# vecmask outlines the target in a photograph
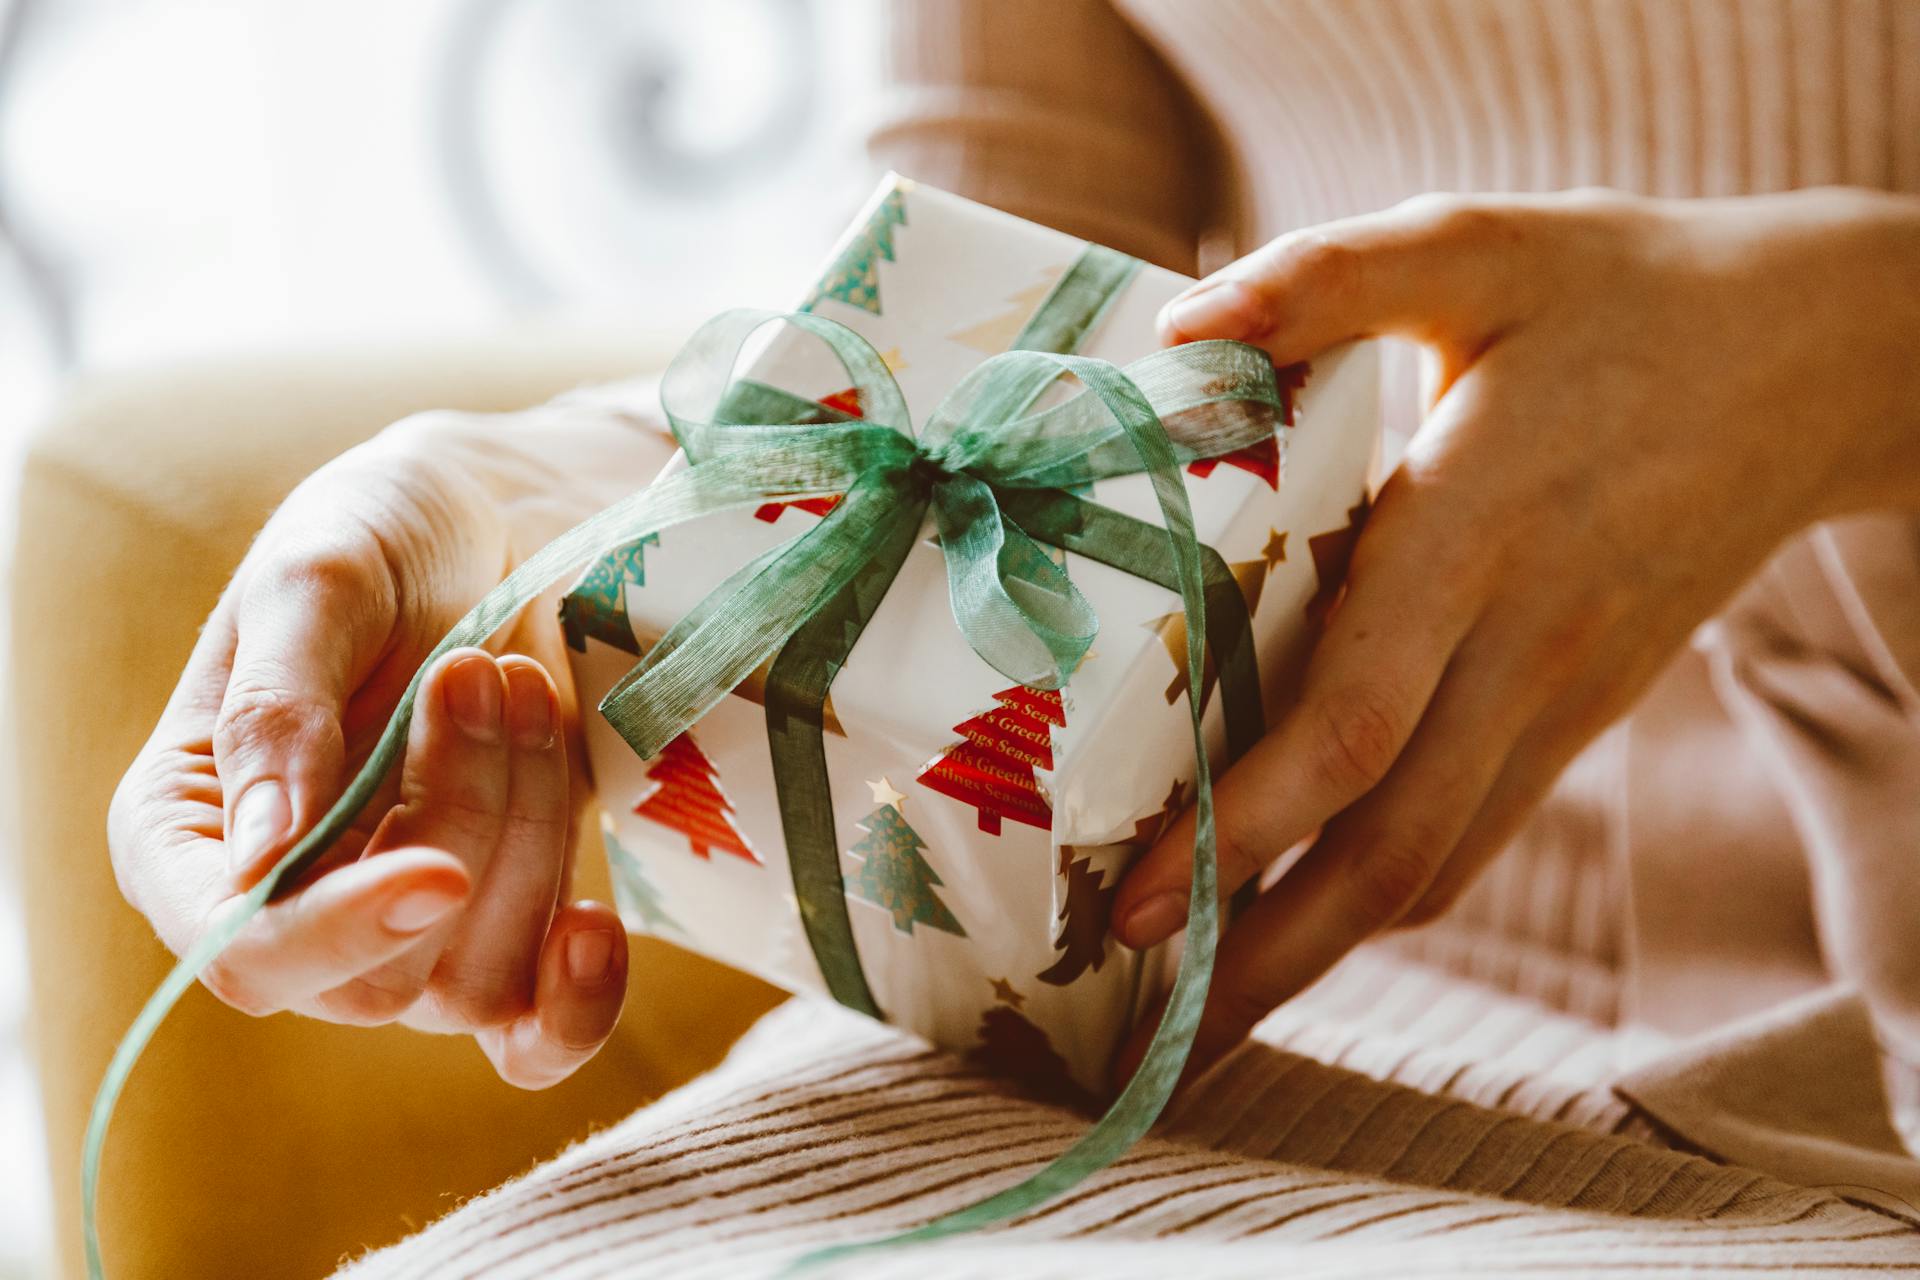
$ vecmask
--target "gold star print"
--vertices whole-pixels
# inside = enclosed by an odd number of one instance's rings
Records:
[[[1273,566],[1286,561],[1286,551],[1287,533],[1274,530],[1270,528],[1268,540],[1262,552],[1262,556],[1270,572]]]
[[[1025,997],[1014,989],[1009,980],[1005,979],[991,979],[990,982],[997,1000],[1015,1009],[1023,1007]]]
[[[890,805],[901,811],[906,796],[895,789],[887,778],[883,776],[876,781],[872,780],[867,781],[875,805]]]
[[[907,366],[899,347],[895,346],[879,353],[880,359],[889,371],[896,374],[904,370]]]

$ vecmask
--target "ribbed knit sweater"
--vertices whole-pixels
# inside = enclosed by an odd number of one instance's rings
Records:
[[[1920,1274],[1920,1173],[1888,1122],[1879,1044],[1918,1028],[1920,876],[1911,871],[1920,743],[1920,537],[1906,517],[1877,517],[1819,531],[1789,548],[1636,713],[1578,761],[1538,819],[1445,920],[1359,950],[1190,1090],[1157,1136],[1081,1188],[1011,1226],[925,1249],[853,1259],[832,1275],[1123,1277],[1724,1274],[1789,1270]],[[1837,182],[1920,192],[1920,0],[917,0],[889,5],[891,90],[873,141],[877,159],[914,177],[1192,272],[1282,231],[1436,190],[1545,190],[1593,183],[1670,196],[1737,194]],[[348,1267],[353,1280],[768,1274],[804,1247],[904,1228],[1003,1187],[1062,1149],[1084,1126],[889,1031],[834,1010],[789,1005],[754,1032],[719,1071],[404,1242]],[[1404,431],[1416,417],[1411,361],[1392,374]]]

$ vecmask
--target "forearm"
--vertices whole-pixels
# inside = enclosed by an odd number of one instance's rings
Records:
[[[1861,494],[1861,506],[1896,507],[1920,512],[1920,197],[1873,193],[1863,197],[1865,208],[1858,236],[1863,263],[1859,278],[1861,292],[1853,306],[1863,326],[1852,361],[1866,397],[1859,410],[1869,422],[1884,425],[1877,438],[1884,452],[1869,447],[1862,473],[1869,479]]]
[[[1723,317],[1731,333],[1750,331],[1753,351],[1774,350],[1772,357],[1750,356],[1735,366],[1703,370],[1702,377],[1769,387],[1772,393],[1753,412],[1792,415],[1797,447],[1771,465],[1814,472],[1813,519],[1881,509],[1920,510],[1920,198],[1852,188],[1827,188],[1723,202],[1690,202],[1702,217],[1719,217],[1718,208],[1737,203],[1748,217],[1727,221],[1731,231],[1716,247],[1741,263],[1752,284],[1737,279],[1740,302]]]

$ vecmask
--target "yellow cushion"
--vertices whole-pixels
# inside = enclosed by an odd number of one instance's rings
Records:
[[[534,404],[576,383],[640,372],[664,358],[662,343],[534,339],[252,362],[102,378],[81,385],[34,442],[25,467],[12,602],[14,770],[32,978],[34,1043],[45,1105],[63,1275],[78,1276],[78,1155],[88,1104],[114,1044],[171,959],[116,891],[104,840],[104,816],[112,790],[158,714],[201,623],[254,532],[284,493],[316,465],[400,416],[434,406],[496,411]],[[395,1238],[706,1068],[779,995],[770,988],[660,943],[636,943],[628,1008],[614,1041],[572,1081],[540,1095],[503,1086],[470,1041],[391,1030],[340,1029],[286,1015],[251,1021],[196,989],[149,1048],[115,1120],[102,1188],[105,1253],[113,1277],[307,1277],[328,1272],[340,1257]],[[581,858],[581,892],[605,897],[605,868],[592,855]]]

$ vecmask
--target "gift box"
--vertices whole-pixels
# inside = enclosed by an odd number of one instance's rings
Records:
[[[909,549],[817,711],[824,766],[802,787],[770,748],[768,664],[650,758],[642,759],[602,716],[587,716],[586,738],[619,909],[630,930],[662,937],[797,991],[830,995],[1030,1082],[1046,1096],[1082,1103],[1101,1091],[1110,1057],[1153,994],[1154,957],[1123,949],[1109,934],[1111,906],[1123,871],[1191,801],[1195,760],[1187,706],[1187,628],[1176,592],[1072,550],[1046,550],[1099,616],[1098,635],[1059,689],[1014,684],[980,657],[955,623],[944,555],[930,522]],[[1068,305],[1083,282],[1086,242],[894,175],[888,177],[842,240],[799,310],[845,324],[878,352],[917,421],[989,356],[1035,342],[1041,321],[1073,320],[1047,343],[1121,364],[1156,351],[1155,314],[1191,280],[1138,264],[1091,309]],[[1204,694],[1208,750],[1217,767],[1288,702],[1363,519],[1378,416],[1375,353],[1363,344],[1276,373],[1280,408],[1263,439],[1183,469],[1198,536],[1226,570],[1252,640],[1252,659],[1216,672],[1211,651]],[[595,559],[562,602],[561,615],[582,704],[596,703],[730,575],[815,527],[838,501],[827,496],[715,516],[619,547]],[[766,335],[736,372],[741,384],[803,406],[794,421],[858,421],[869,408],[832,351],[805,331],[783,327]],[[837,856],[826,891],[788,856],[794,808],[827,807]],[[1160,519],[1149,476],[1134,473],[1074,487],[1079,497],[1142,521]]]

